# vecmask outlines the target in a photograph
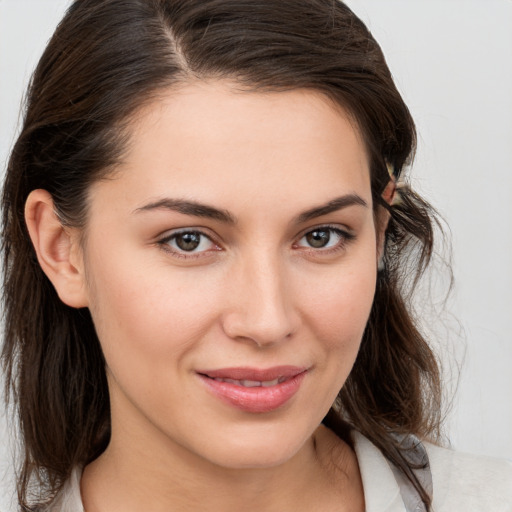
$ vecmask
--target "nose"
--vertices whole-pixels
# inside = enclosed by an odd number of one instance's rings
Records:
[[[296,308],[291,286],[284,263],[277,256],[263,255],[259,255],[252,258],[244,258],[230,276],[230,298],[223,316],[223,330],[232,339],[248,341],[262,347],[277,344],[291,337],[296,331],[299,325],[300,317]]]

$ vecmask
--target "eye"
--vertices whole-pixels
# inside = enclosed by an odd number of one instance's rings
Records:
[[[205,234],[199,231],[193,230],[186,230],[173,233],[159,241],[159,244],[163,246],[167,250],[178,255],[186,257],[186,254],[196,254],[212,250],[218,250],[218,246]]]
[[[323,226],[310,231],[303,235],[297,243],[296,245],[300,247],[325,250],[328,249],[342,248],[346,242],[354,238],[354,236],[338,228]]]

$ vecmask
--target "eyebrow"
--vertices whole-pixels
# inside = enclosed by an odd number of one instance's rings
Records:
[[[336,198],[323,205],[311,208],[300,214],[294,219],[297,224],[303,223],[321,216],[352,206],[357,205],[366,208],[368,207],[367,202],[360,196],[356,194],[348,194]]]
[[[227,210],[218,208],[194,201],[180,199],[164,198],[145,205],[136,209],[134,213],[156,210],[168,210],[177,212],[186,215],[213,219],[227,224],[236,225],[237,219]],[[357,205],[367,208],[368,204],[363,198],[356,194],[349,194],[332,199],[328,203],[306,210],[294,218],[293,222],[298,224],[303,223],[316,218],[351,206]]]
[[[161,209],[175,211],[182,214],[199,217],[209,218],[233,225],[237,222],[236,218],[228,211],[223,209],[219,209],[211,206],[194,201],[168,198],[164,198],[136,209],[134,213]]]

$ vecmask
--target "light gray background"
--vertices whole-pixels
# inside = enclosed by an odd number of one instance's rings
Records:
[[[383,49],[398,85],[416,120],[419,132],[419,148],[413,171],[413,183],[440,211],[447,220],[452,232],[455,288],[441,327],[430,310],[424,312],[424,323],[437,334],[445,367],[453,369],[447,390],[453,388],[458,365],[465,355],[458,390],[446,427],[453,446],[461,450],[512,459],[512,336],[508,323],[512,313],[512,0],[348,0],[348,4],[367,22]],[[0,0],[0,166],[2,171],[16,131],[22,94],[31,72],[45,44],[69,2],[65,0]],[[0,512],[11,510],[10,460],[5,417],[0,414]],[[458,319],[461,326],[449,318],[448,312]]]

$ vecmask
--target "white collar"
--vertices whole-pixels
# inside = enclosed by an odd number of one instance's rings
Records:
[[[366,508],[366,512],[406,512],[400,489],[393,472],[387,460],[378,449],[375,445],[360,433],[352,429],[351,434],[358,462],[363,484]]]

